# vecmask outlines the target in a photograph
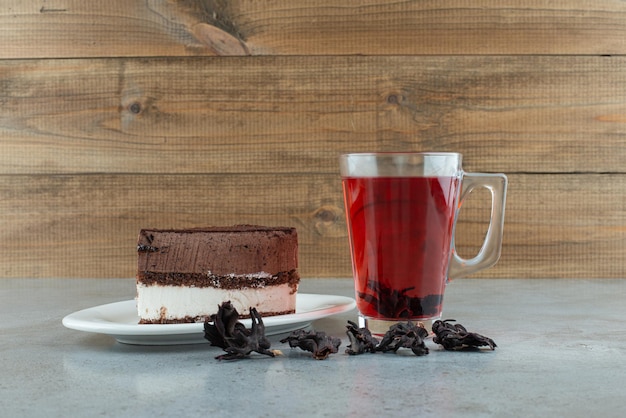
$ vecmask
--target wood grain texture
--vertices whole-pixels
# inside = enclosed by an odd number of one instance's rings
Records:
[[[298,227],[302,276],[306,277],[350,276],[351,272],[337,163],[341,152],[438,150],[463,152],[466,171],[504,172],[510,177],[502,258],[495,267],[480,273],[478,277],[626,277],[626,264],[622,249],[626,238],[626,43],[626,3],[622,1],[478,1],[296,0],[288,2],[240,0],[135,1],[7,0],[0,7],[0,252],[0,277],[133,277],[137,232],[143,227],[180,227],[252,223]],[[459,252],[468,258],[477,252],[486,227],[488,193],[477,190],[463,206],[458,229]]]
[[[300,246],[300,272],[305,277],[345,277],[351,274],[349,253],[339,176],[330,174],[256,175],[252,174],[210,175],[118,175],[0,176],[0,210],[2,214],[0,249],[3,255],[0,272],[3,277],[133,277],[136,270],[136,243],[139,230],[146,227],[183,227],[253,223],[298,227]],[[623,249],[626,244],[626,175],[511,174],[502,259],[496,266],[477,275],[481,277],[622,277],[626,275],[626,266],[623,262]],[[459,251],[465,257],[476,255],[481,235],[485,228],[485,199],[471,196],[463,210],[458,233]]]
[[[505,1],[426,0],[422,1],[358,0],[292,0],[288,2],[243,0],[132,1],[120,0],[99,1],[69,0],[5,0],[0,11],[0,58],[116,57],[218,55],[334,55],[513,54],[626,54],[626,3],[617,0]]]
[[[535,173],[623,173],[626,156],[626,88],[626,57],[468,57],[264,57],[236,58],[36,60],[0,61],[0,104],[0,174],[126,173],[216,173],[337,172],[337,154],[348,151],[394,150],[446,150],[464,153],[466,170]]]
[[[2,215],[0,249],[5,253],[0,269],[0,275],[12,277],[20,276],[133,277],[136,271],[136,247],[140,228],[178,228],[213,225],[229,225],[241,223],[294,226],[298,228],[300,247],[300,271],[305,276],[331,276],[349,271],[349,259],[341,200],[341,185],[338,175],[307,174],[273,175],[238,174],[222,175],[147,175],[135,174],[95,175],[22,176],[0,176],[0,211]]]

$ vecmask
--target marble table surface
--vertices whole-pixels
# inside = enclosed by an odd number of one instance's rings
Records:
[[[223,351],[206,343],[186,345],[153,346],[121,344],[108,335],[66,329],[61,322],[64,316],[79,310],[135,297],[134,279],[1,279],[0,284],[0,409],[5,417],[130,416],[334,417],[427,416],[513,416],[623,416],[626,411],[626,280],[512,279],[459,279],[447,286],[443,317],[456,319],[469,329],[493,338],[499,346],[495,351],[448,352],[429,339],[430,354],[417,358],[409,350],[352,356],[343,353],[349,342],[345,333],[346,320],[356,320],[356,310],[314,321],[312,327],[343,339],[339,352],[324,360],[313,360],[308,352],[291,348],[272,337],[272,348],[280,349],[284,355],[274,358],[256,355],[241,361],[219,361],[214,358]],[[353,296],[352,282],[348,279],[304,279],[299,292]]]

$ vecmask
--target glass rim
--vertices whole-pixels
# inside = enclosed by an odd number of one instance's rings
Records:
[[[366,153],[352,153],[340,155],[339,160],[340,173],[343,178],[352,177],[425,177],[437,175],[446,175],[455,176],[462,172],[462,154],[453,152],[370,152]]]
[[[419,155],[426,156],[462,156],[462,154],[458,152],[446,152],[428,151],[424,152],[416,151],[377,151],[373,152],[354,152],[342,153],[340,155],[341,157],[348,156],[356,156],[354,157],[363,156],[400,156],[404,155],[411,156],[415,156]]]

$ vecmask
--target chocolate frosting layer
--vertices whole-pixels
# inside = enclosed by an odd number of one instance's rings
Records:
[[[297,269],[298,259],[298,246],[296,229],[291,227],[269,227],[249,225],[238,225],[230,227],[215,227],[188,229],[144,229],[140,231],[138,242],[138,271],[141,276],[144,272],[163,273],[187,273],[207,275],[248,274],[262,272],[272,275]]]

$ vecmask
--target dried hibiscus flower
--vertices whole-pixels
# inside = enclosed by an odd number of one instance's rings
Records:
[[[370,331],[366,328],[359,328],[356,323],[348,320],[347,333],[350,343],[345,351],[347,354],[354,355],[362,354],[366,352],[374,353],[379,342],[376,338],[372,336]]]
[[[358,292],[358,297],[368,304],[372,305],[381,316],[392,318],[406,318],[433,315],[437,312],[439,306],[442,302],[442,295],[428,295],[424,297],[409,296],[409,292],[416,288],[410,287],[402,289],[395,289],[388,286],[381,282],[374,280],[369,280],[366,287],[373,293],[363,292]]]
[[[342,341],[338,338],[327,336],[325,332],[307,331],[301,329],[294,331],[287,337],[280,341],[282,344],[288,342],[291,348],[299,347],[303,350],[313,353],[313,358],[319,360],[324,360],[331,354],[338,352],[338,348]]]
[[[434,335],[433,342],[442,345],[445,350],[454,350],[473,349],[484,346],[489,346],[493,350],[498,346],[492,339],[476,333],[468,332],[462,324],[450,324],[455,319],[449,319],[443,321],[439,320],[434,322],[432,327]]]
[[[264,325],[261,316],[255,308],[250,308],[250,314],[252,322],[251,329],[247,329],[239,320],[239,314],[230,301],[222,303],[219,307],[217,314],[211,315],[211,319],[204,323],[205,338],[214,346],[221,347],[227,353],[216,357],[217,359],[224,360],[242,359],[254,352],[274,357],[275,353],[270,350],[270,341],[266,338]]]
[[[408,348],[412,350],[415,355],[420,356],[428,354],[430,350],[426,347],[424,339],[428,336],[428,332],[421,323],[415,324],[412,321],[397,323],[391,326],[385,334],[380,342],[372,336],[370,331],[366,328],[358,328],[354,322],[348,321],[347,330],[347,334],[351,343],[346,351],[347,354],[354,355],[362,354],[368,352],[372,353],[379,352],[396,352],[401,348]]]
[[[387,352],[390,351],[396,352],[400,348],[410,348],[416,356],[420,356],[428,354],[430,350],[426,347],[424,339],[428,336],[428,332],[421,323],[415,324],[411,321],[394,324],[390,327],[377,347],[377,351]]]

